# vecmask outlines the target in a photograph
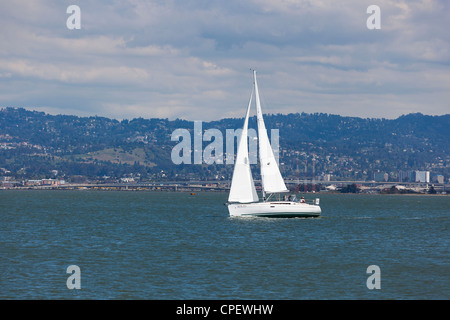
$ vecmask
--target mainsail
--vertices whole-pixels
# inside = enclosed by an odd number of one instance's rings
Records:
[[[259,148],[259,154],[261,170],[261,178],[263,191],[263,195],[266,193],[275,193],[288,192],[288,190],[281,175],[277,162],[274,156],[273,151],[268,138],[267,131],[265,126],[261,109],[258,87],[256,79],[256,71],[253,71],[254,77],[255,98],[256,102]]]
[[[255,187],[251,172],[248,150],[248,120],[252,101],[253,91],[252,92],[248,107],[240,140],[239,142],[234,170],[231,185],[228,201],[231,202],[235,202],[246,203],[255,202],[259,200]]]

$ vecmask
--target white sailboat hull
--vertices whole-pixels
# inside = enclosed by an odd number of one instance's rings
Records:
[[[321,209],[319,205],[315,205],[303,203],[287,201],[273,201],[269,202],[247,203],[248,204],[239,203],[231,203],[227,204],[230,216],[237,217],[278,217],[282,218],[301,217],[318,217],[321,213]]]

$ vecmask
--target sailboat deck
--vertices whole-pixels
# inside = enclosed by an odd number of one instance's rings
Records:
[[[274,201],[272,202],[240,203],[228,203],[228,209],[231,216],[248,216],[271,217],[318,217],[321,213],[321,206],[304,203],[284,201]]]

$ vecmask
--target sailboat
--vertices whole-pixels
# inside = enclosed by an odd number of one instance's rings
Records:
[[[289,192],[281,174],[271,146],[268,137],[262,113],[256,76],[256,71],[253,69],[253,89],[250,98],[238,147],[229,195],[227,205],[230,216],[234,217],[238,216],[243,217],[283,217],[287,218],[296,217],[315,217],[320,216],[321,212],[318,197],[312,204],[297,200],[295,195],[284,195],[282,201],[280,195]],[[255,97],[257,120],[257,126],[259,158],[261,175],[262,200],[260,200],[255,187],[250,165],[248,147],[248,121],[253,98],[253,94]],[[276,193],[280,198],[277,200],[271,198],[276,198]]]

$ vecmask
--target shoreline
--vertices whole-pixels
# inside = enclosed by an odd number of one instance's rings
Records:
[[[194,188],[184,187],[179,187],[175,190],[173,186],[167,187],[129,187],[125,186],[109,187],[94,185],[88,187],[84,186],[47,187],[18,187],[0,188],[0,192],[5,191],[116,191],[133,192],[178,193],[191,193],[191,195],[195,195],[198,193],[228,193],[230,189],[226,188],[192,187]],[[330,194],[345,195],[366,195],[383,196],[387,195],[398,196],[396,195],[405,196],[449,196],[450,193],[434,193],[436,194],[428,193],[386,193],[378,191],[370,192],[345,193],[333,191],[326,191],[322,192],[289,192],[289,194],[296,194],[313,195],[317,196]]]

